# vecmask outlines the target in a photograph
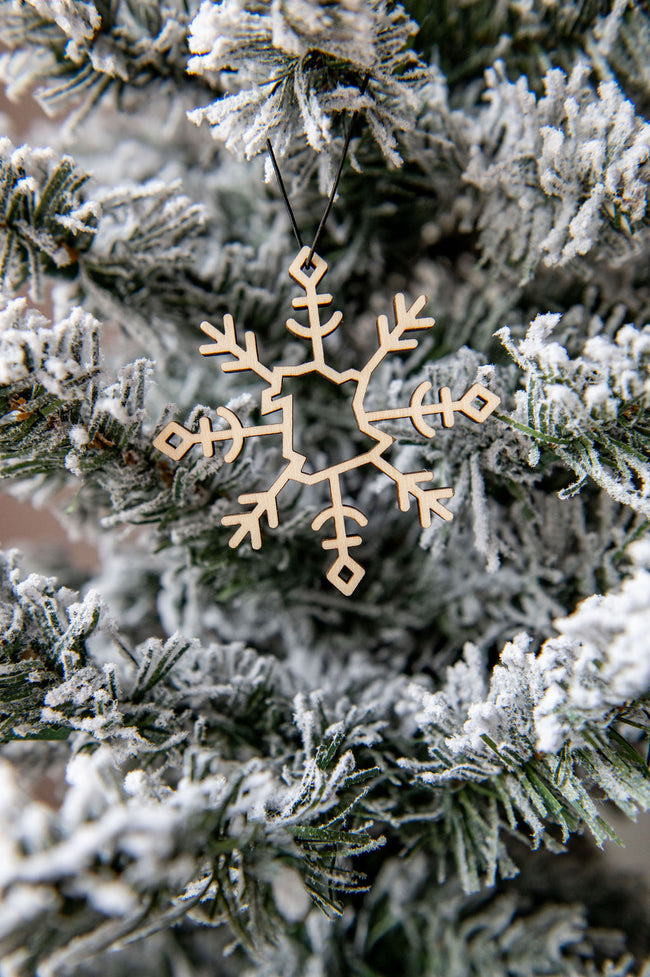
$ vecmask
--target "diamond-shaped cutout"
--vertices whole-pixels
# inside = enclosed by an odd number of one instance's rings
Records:
[[[481,423],[488,418],[500,402],[500,398],[496,395],[480,384],[476,383],[469,389],[461,399],[458,406],[467,417],[476,422]],[[476,401],[481,405],[478,407],[474,406]]]

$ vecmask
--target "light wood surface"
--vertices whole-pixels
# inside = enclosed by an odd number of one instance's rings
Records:
[[[409,419],[418,432],[429,439],[436,434],[428,420],[439,415],[445,427],[451,427],[458,413],[479,424],[487,419],[501,400],[480,384],[475,382],[459,400],[454,400],[448,387],[440,388],[437,402],[423,403],[433,386],[427,380],[416,386],[408,406],[367,412],[364,402],[372,375],[387,355],[414,349],[418,341],[411,333],[433,327],[435,319],[419,315],[427,300],[422,294],[408,307],[403,294],[394,295],[394,327],[384,314],[377,318],[378,348],[361,370],[337,371],[326,363],[323,342],[342,322],[342,314],[336,310],[325,323],[321,322],[321,309],[332,304],[332,294],[317,291],[329,265],[315,253],[310,268],[304,267],[310,248],[303,247],[289,267],[289,274],[304,293],[292,300],[294,310],[307,310],[308,324],[302,324],[292,317],[285,322],[288,330],[311,344],[311,358],[299,365],[268,368],[259,359],[256,336],[250,330],[244,334],[243,346],[238,342],[233,317],[226,313],[221,330],[205,321],[200,327],[210,341],[199,348],[203,356],[228,356],[220,368],[225,372],[253,371],[265,384],[261,396],[261,414],[265,417],[279,413],[280,418],[273,423],[244,427],[234,412],[223,406],[216,410],[227,426],[214,430],[209,417],[201,416],[197,433],[172,420],[154,439],[154,446],[177,462],[195,445],[201,445],[204,456],[212,457],[216,443],[231,442],[223,458],[229,464],[237,458],[247,438],[281,434],[283,456],[287,463],[268,490],[240,495],[237,502],[250,508],[222,517],[222,525],[236,527],[229,544],[236,548],[247,536],[253,549],[261,548],[263,517],[272,529],[279,525],[278,496],[289,480],[307,485],[328,482],[331,504],[314,517],[312,528],[317,532],[331,519],[334,535],[321,541],[323,549],[336,551],[336,558],[327,571],[327,579],[345,596],[353,593],[366,572],[348,551],[362,542],[361,535],[348,535],[346,519],[363,528],[368,520],[359,509],[343,502],[342,477],[349,471],[370,464],[387,475],[396,484],[398,504],[403,511],[409,510],[411,498],[416,499],[421,526],[429,527],[433,514],[448,522],[453,516],[442,502],[453,495],[452,487],[422,488],[434,478],[430,471],[400,472],[384,456],[396,439],[375,425],[386,420]],[[315,472],[304,471],[307,458],[294,447],[294,396],[283,393],[284,380],[308,374],[318,374],[338,386],[351,381],[357,385],[351,403],[359,430],[374,442],[371,448],[354,457]]]

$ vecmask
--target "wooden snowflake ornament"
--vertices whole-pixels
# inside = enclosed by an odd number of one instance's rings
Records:
[[[235,548],[248,536],[254,550],[262,547],[261,523],[264,516],[272,529],[279,525],[277,498],[289,480],[308,485],[328,481],[331,503],[311,521],[315,532],[332,520],[333,536],[322,541],[322,547],[338,554],[327,572],[327,579],[345,595],[352,594],[365,574],[363,567],[348,552],[361,543],[361,536],[347,534],[346,518],[364,528],[368,519],[359,509],[343,503],[341,478],[345,473],[370,463],[396,483],[399,508],[408,511],[411,495],[417,501],[421,526],[429,527],[432,513],[449,522],[453,515],[441,501],[454,495],[451,487],[425,489],[420,486],[433,478],[431,471],[401,472],[383,456],[396,439],[376,426],[377,422],[408,417],[418,432],[429,439],[436,434],[428,419],[439,414],[445,427],[452,427],[457,412],[480,424],[485,421],[500,403],[500,398],[476,382],[455,402],[448,387],[440,387],[438,403],[423,403],[432,386],[427,380],[416,387],[406,407],[372,411],[365,409],[365,399],[372,374],[388,354],[416,348],[418,339],[403,337],[416,330],[432,328],[435,319],[417,316],[427,301],[423,294],[407,309],[403,294],[394,295],[395,326],[391,328],[385,315],[377,316],[378,348],[362,369],[339,372],[325,363],[323,339],[339,327],[343,314],[336,310],[325,323],[321,323],[321,308],[331,304],[333,295],[316,291],[329,266],[314,252],[311,267],[306,264],[311,249],[303,247],[289,267],[289,274],[305,294],[292,299],[292,308],[308,310],[308,326],[289,318],[285,325],[293,334],[311,342],[312,359],[297,366],[277,366],[269,370],[259,359],[255,334],[246,331],[243,346],[238,343],[232,315],[225,314],[222,331],[203,321],[200,328],[212,341],[200,347],[202,356],[229,356],[220,366],[225,373],[250,370],[266,383],[261,398],[261,415],[280,414],[275,423],[244,427],[232,410],[220,406],[217,411],[227,426],[215,431],[208,416],[199,418],[199,431],[193,432],[173,420],[155,437],[154,446],[173,460],[180,460],[194,444],[201,444],[204,456],[212,458],[216,442],[231,441],[223,459],[230,464],[237,458],[247,437],[282,435],[282,453],[287,465],[267,490],[238,496],[240,505],[253,508],[223,516],[222,525],[237,527],[229,542]],[[294,396],[283,392],[284,379],[316,373],[338,386],[351,381],[357,385],[351,404],[359,430],[375,443],[371,448],[354,457],[312,473],[303,470],[308,459],[294,447]]]

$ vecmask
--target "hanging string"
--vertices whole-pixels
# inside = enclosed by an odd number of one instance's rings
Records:
[[[312,260],[334,201],[351,141],[355,124],[359,113],[358,108],[353,114],[349,125],[342,154],[328,201],[320,221],[307,259],[304,267],[311,267]],[[289,215],[295,237],[301,249],[303,244],[299,228],[292,208],[289,199],[272,146],[270,139],[267,139],[267,147],[283,199]],[[370,71],[365,77],[360,87],[360,95],[364,95],[370,78]]]
[[[299,246],[302,250],[303,244],[299,228],[292,208],[288,196],[272,147],[270,140],[267,138],[267,145],[272,164],[275,171],[276,176],[291,222],[294,234],[297,240]]]

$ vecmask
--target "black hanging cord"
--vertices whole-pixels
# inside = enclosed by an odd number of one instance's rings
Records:
[[[359,110],[357,109],[352,116],[346,137],[342,154],[327,204],[320,221],[307,259],[304,267],[310,267],[315,252],[326,222],[332,207],[342,173]],[[300,248],[304,247],[294,213],[269,139],[267,139],[267,146],[271,160],[278,182],[291,222],[294,233]],[[365,93],[370,77],[370,71],[365,77],[360,87],[360,96]]]
[[[348,129],[343,151],[328,202],[322,216],[307,259],[307,266],[311,265],[312,258],[319,241],[334,200],[345,162],[354,128],[359,112],[355,110]],[[364,96],[370,77],[370,73],[367,73],[360,88],[360,95]]]
[[[292,225],[294,234],[297,240],[299,246],[302,250],[303,244],[299,228],[292,208],[288,196],[271,144],[270,139],[267,139],[267,145],[270,157],[276,176]]]

